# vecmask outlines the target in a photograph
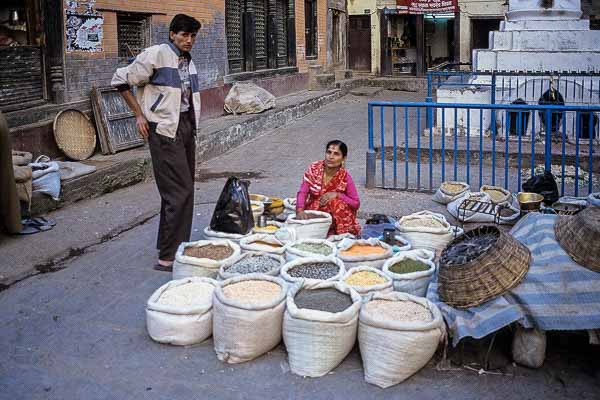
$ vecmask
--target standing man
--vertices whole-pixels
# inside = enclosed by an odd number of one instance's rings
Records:
[[[200,97],[197,71],[191,58],[190,53],[201,25],[195,18],[179,13],[171,21],[169,31],[169,43],[153,46],[146,49],[127,67],[117,69],[110,84],[117,88],[130,108],[135,114],[137,127],[140,133],[149,143],[155,179],[161,198],[161,208],[157,244],[159,252],[158,261],[154,268],[163,271],[171,271],[176,251],[180,243],[190,239],[193,216],[195,164],[195,133],[198,128],[200,113]],[[130,90],[132,86],[137,87],[136,97]]]

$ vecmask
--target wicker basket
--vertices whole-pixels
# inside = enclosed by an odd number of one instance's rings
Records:
[[[593,271],[600,272],[600,247],[597,240],[600,236],[600,207],[596,206],[590,206],[573,216],[560,216],[554,226],[556,237],[561,246],[576,263]]]
[[[93,155],[96,145],[96,132],[88,117],[81,111],[74,109],[67,109],[58,113],[53,124],[54,136],[58,147],[70,158],[77,161],[87,159]]]
[[[487,233],[496,233],[499,237],[489,250],[478,257],[462,265],[445,265],[440,258],[438,293],[442,301],[451,306],[458,308],[475,307],[501,295],[519,284],[529,269],[530,256],[529,249],[512,237],[493,226],[482,226],[468,232],[451,242],[447,249],[457,243],[471,237]]]

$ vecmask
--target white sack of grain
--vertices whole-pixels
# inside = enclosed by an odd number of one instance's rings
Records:
[[[295,219],[296,214],[289,215],[286,221],[287,227],[293,229],[295,232],[295,240],[312,238],[319,239],[326,239],[332,222],[332,218],[330,214],[324,212],[311,210],[306,210],[305,213],[307,214],[319,216],[319,218],[314,218],[302,220]]]
[[[224,280],[232,278],[237,276],[244,275],[249,275],[240,273],[232,272],[231,269],[235,264],[249,257],[263,256],[268,257],[276,261],[277,266],[270,270],[265,272],[260,272],[260,273],[272,276],[279,276],[281,267],[285,264],[285,259],[281,256],[276,254],[261,252],[247,252],[242,254],[235,260],[230,264],[221,266],[219,270],[219,279]]]
[[[270,234],[254,234],[247,237],[241,239],[239,243],[242,251],[245,252],[251,251],[254,252],[263,252],[280,255],[284,255],[286,251],[285,244],[281,240],[277,239],[274,235]]]
[[[383,272],[393,280],[394,291],[407,293],[416,296],[425,297],[430,282],[436,269],[436,266],[430,259],[422,258],[413,253],[401,253],[386,261],[383,267]],[[400,274],[390,271],[389,268],[405,259],[409,259],[421,262],[430,267],[427,270]]]
[[[298,258],[320,256],[335,257],[337,253],[337,248],[335,244],[325,239],[301,239],[288,243],[285,251],[286,261],[290,262]],[[328,255],[314,253],[307,251],[301,250],[295,247],[295,246],[304,244],[315,244],[327,246],[331,251]]]
[[[241,250],[238,244],[228,240],[201,240],[193,242],[182,242],[178,248],[173,265],[173,271],[172,273],[173,279],[180,279],[193,276],[216,278],[221,267],[229,265],[233,262],[240,256]],[[189,247],[202,247],[209,245],[222,245],[232,248],[232,254],[228,257],[222,260],[215,260],[207,258],[198,258],[185,255],[185,249]]]
[[[438,203],[445,205],[462,196],[465,192],[469,190],[470,186],[463,182],[451,181],[443,182],[434,194],[432,200]]]
[[[393,286],[392,279],[379,269],[366,266],[357,266],[359,267],[354,267],[348,270],[342,279],[344,283],[353,289],[365,300],[375,293],[387,293],[393,291]],[[382,283],[362,286],[360,285],[354,285],[346,281],[354,274],[363,271],[367,271],[376,274],[386,281]]]
[[[375,238],[368,239],[353,240],[347,239],[338,244],[338,253],[337,257],[343,261],[347,269],[360,266],[367,266],[379,269],[381,269],[386,260],[393,256],[393,251],[391,246],[386,243]],[[380,247],[384,249],[384,253],[359,255],[343,255],[344,251],[348,250],[356,245],[360,245]]]

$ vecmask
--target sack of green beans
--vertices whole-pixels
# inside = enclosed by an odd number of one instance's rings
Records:
[[[262,274],[249,274],[231,278],[222,282],[214,292],[213,301],[213,338],[215,351],[219,360],[231,364],[249,361],[266,353],[278,345],[282,336],[282,323],[288,286],[286,282],[279,278]]]
[[[192,277],[179,280],[174,280],[165,284],[155,291],[149,299],[146,308],[146,321],[148,333],[152,339],[160,343],[176,345],[191,345],[201,343],[212,335],[212,301],[213,293],[218,284],[215,280],[208,278]]]
[[[387,293],[393,291],[392,279],[380,270],[375,268],[363,266],[359,266],[348,270],[342,279],[343,282],[355,290],[360,294],[363,300],[368,299],[373,293]]]
[[[288,359],[291,372],[301,376],[316,377],[323,376],[338,366],[353,348],[356,340],[358,317],[361,304],[361,297],[357,292],[341,282],[323,282],[319,283],[301,283],[294,286],[288,294],[286,302],[287,306],[283,323],[283,337],[288,354]]]
[[[201,240],[193,242],[185,242],[181,243],[176,253],[172,273],[173,279],[180,279],[195,276],[216,278],[221,266],[227,266],[240,256],[241,252],[239,245],[229,240]]]
[[[293,284],[303,281],[313,283],[325,281],[337,281],[341,279],[345,272],[345,267],[343,262],[339,259],[334,257],[317,256],[307,257],[298,258],[285,264],[281,269],[281,277],[286,281]]]
[[[383,272],[393,280],[394,291],[407,293],[416,296],[425,297],[429,284],[436,269],[436,265],[430,260],[422,258],[410,252],[404,254],[401,252],[396,256],[386,261],[383,267]]]
[[[264,274],[272,276],[278,276],[280,272],[280,269],[285,263],[284,257],[274,254],[259,252],[245,252],[229,265],[222,266],[219,271],[219,278],[225,280],[237,276],[255,273]]]
[[[287,245],[285,255],[288,262],[298,258],[307,257],[322,256],[335,257],[337,252],[337,247],[333,243],[323,239],[301,239],[290,243]]]
[[[365,381],[385,389],[407,379],[427,364],[446,335],[444,322],[441,313],[437,307],[427,299],[410,295],[403,293],[394,292],[383,294],[377,293],[361,307],[359,321],[358,338],[361,355],[363,362]]]

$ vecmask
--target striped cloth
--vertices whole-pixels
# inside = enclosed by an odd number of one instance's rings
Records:
[[[429,286],[427,296],[429,300],[437,304],[448,324],[453,346],[465,337],[482,338],[514,322],[518,323],[527,328],[535,327],[544,330],[591,330],[600,328],[600,274],[589,270],[575,263],[561,247],[556,240],[553,227],[557,216],[533,213],[520,220],[510,232],[513,236],[530,249],[532,256],[530,268],[521,284],[504,295],[479,306],[461,310],[453,308],[440,301],[437,292],[437,283],[436,278]]]

